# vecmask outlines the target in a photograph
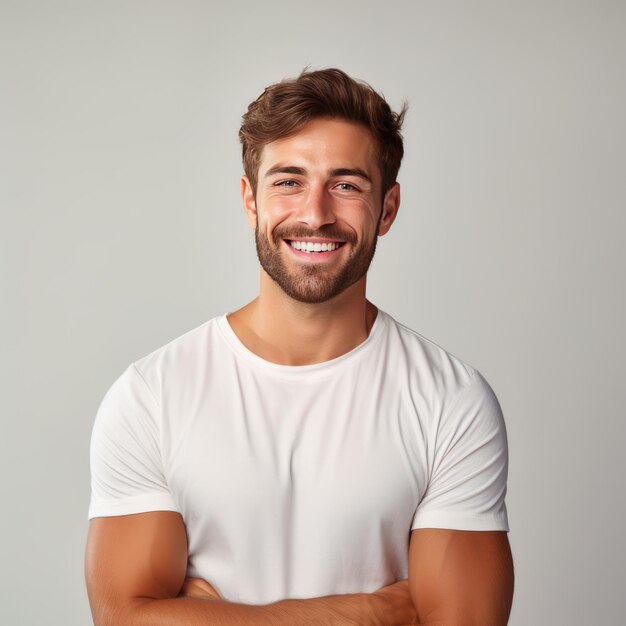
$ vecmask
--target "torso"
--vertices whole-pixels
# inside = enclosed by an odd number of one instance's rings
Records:
[[[162,413],[162,456],[166,480],[186,524],[189,543],[189,574],[206,578],[227,600],[251,603],[267,603],[281,598],[322,596],[334,593],[368,592],[407,576],[407,547],[413,516],[426,488],[429,474],[429,433],[439,408],[433,404],[433,372],[415,369],[414,364],[442,357],[436,348],[403,330],[381,311],[367,340],[348,354],[325,363],[295,368],[266,362],[245,348],[224,316],[207,323],[169,346],[167,358],[161,355],[159,379]],[[138,364],[147,380],[156,376],[147,358]],[[406,342],[422,353],[407,361]]]

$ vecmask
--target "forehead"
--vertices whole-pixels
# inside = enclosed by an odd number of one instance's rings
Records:
[[[297,132],[264,145],[260,156],[259,173],[262,177],[265,171],[278,165],[302,166],[309,170],[318,168],[322,170],[347,167],[359,167],[374,176],[378,174],[378,153],[376,143],[370,131],[360,124],[339,119],[322,118],[311,121]]]

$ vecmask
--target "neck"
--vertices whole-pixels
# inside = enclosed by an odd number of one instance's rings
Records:
[[[306,304],[288,297],[262,269],[261,274],[261,287],[259,297],[228,317],[231,327],[245,346],[260,357],[272,362],[287,365],[306,365],[327,361],[345,354],[367,339],[377,314],[377,308],[365,298],[365,277],[331,300],[317,304]]]

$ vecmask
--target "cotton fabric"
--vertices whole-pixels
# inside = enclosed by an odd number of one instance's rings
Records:
[[[160,510],[179,511],[185,522],[189,545],[188,575],[206,578],[226,600],[258,604],[284,599],[372,591],[407,576],[410,529],[431,527],[470,530],[509,530],[505,502],[508,459],[506,433],[500,405],[489,384],[477,370],[380,310],[367,340],[348,353],[328,362],[304,366],[285,366],[266,361],[247,349],[233,332],[226,315],[210,320],[129,366],[107,393],[97,413],[91,444],[92,496],[88,517],[114,516]]]

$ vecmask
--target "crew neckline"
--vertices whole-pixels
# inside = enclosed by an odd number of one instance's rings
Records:
[[[363,357],[382,334],[382,330],[386,323],[386,314],[381,310],[377,308],[377,314],[367,338],[347,353],[323,362],[305,365],[288,365],[275,363],[262,358],[244,345],[231,326],[227,318],[228,313],[216,318],[217,326],[223,338],[234,353],[255,367],[276,375],[292,378],[305,376],[308,378],[329,375],[346,364]]]

